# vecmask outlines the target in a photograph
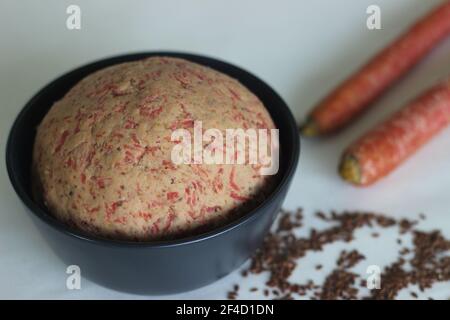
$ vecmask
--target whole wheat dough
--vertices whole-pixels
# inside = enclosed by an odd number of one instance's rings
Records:
[[[78,83],[59,101],[54,104],[38,128],[33,155],[33,174],[38,193],[52,214],[62,221],[92,234],[110,238],[142,241],[177,237],[202,231],[235,218],[259,202],[267,191],[270,178],[259,175],[257,165],[222,164],[174,164],[171,160],[171,152],[177,141],[171,141],[171,134],[175,129],[184,128],[191,132],[195,121],[202,120],[203,130],[214,128],[222,130],[229,128],[275,128],[272,119],[258,98],[237,81],[217,71],[185,60],[165,57],[151,57],[143,60],[115,65],[93,73]]]

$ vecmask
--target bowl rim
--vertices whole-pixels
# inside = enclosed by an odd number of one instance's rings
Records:
[[[14,121],[9,132],[6,148],[6,166],[10,181],[19,198],[31,212],[46,224],[65,235],[84,241],[99,245],[121,247],[146,248],[157,248],[174,247],[196,243],[220,236],[254,220],[265,211],[264,209],[274,202],[282,191],[287,188],[299,162],[300,150],[300,139],[295,119],[284,100],[266,83],[251,73],[237,66],[209,56],[177,51],[147,51],[110,56],[87,63],[73,69],[52,80],[34,95],[19,112]],[[112,66],[114,61],[131,61],[153,56],[167,56],[181,58],[203,65],[198,59],[221,64],[242,74],[265,88],[263,89],[278,101],[279,107],[287,119],[284,128],[293,139],[293,144],[287,148],[290,152],[287,165],[282,176],[277,185],[265,199],[254,208],[238,218],[224,225],[203,233],[182,238],[169,240],[141,241],[119,240],[105,238],[89,234],[77,229],[68,227],[67,225],[53,217],[35,202],[20,182],[14,169],[14,160],[12,154],[15,146],[14,139],[22,119],[33,107],[36,100],[53,86],[63,79],[84,69],[88,69],[100,64],[106,63]],[[206,66],[214,69],[214,67]]]

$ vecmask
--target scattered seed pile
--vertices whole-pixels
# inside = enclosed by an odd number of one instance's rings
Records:
[[[405,219],[397,220],[384,215],[367,212],[347,212],[326,214],[322,212],[315,213],[318,219],[331,223],[330,227],[320,231],[311,229],[308,237],[297,237],[294,232],[303,225],[303,210],[299,209],[295,212],[281,211],[275,230],[267,235],[262,246],[251,259],[250,266],[242,272],[242,277],[267,272],[270,276],[264,288],[251,288],[250,292],[262,291],[264,296],[279,299],[294,299],[295,295],[306,296],[312,299],[395,299],[399,291],[411,285],[417,285],[421,291],[431,287],[435,282],[450,280],[450,240],[445,239],[439,231],[425,232],[413,229],[418,222]],[[295,283],[289,278],[297,266],[299,259],[311,251],[322,251],[325,245],[338,241],[351,242],[354,238],[354,233],[358,228],[375,226],[385,228],[397,226],[400,234],[411,233],[413,238],[413,246],[412,250],[405,247],[399,251],[397,260],[383,270],[381,277],[381,288],[371,290],[369,296],[363,298],[359,293],[359,289],[366,286],[366,281],[349,269],[365,259],[364,254],[354,250],[347,251],[343,250],[337,260],[335,269],[327,275],[323,284],[319,285],[310,280],[305,283]],[[228,299],[236,299],[239,294],[239,286],[235,285],[228,295]],[[412,298],[418,298],[417,293],[411,292]],[[373,232],[372,237],[379,237],[379,233]],[[322,265],[316,265],[317,270],[322,269]],[[401,245],[401,238],[396,241]],[[421,220],[426,216],[420,215]]]
[[[371,298],[378,299],[394,299],[397,292],[411,284],[417,285],[421,291],[432,286],[436,282],[450,280],[450,256],[445,256],[450,250],[450,241],[444,238],[439,231],[434,231],[429,233],[413,230],[413,242],[414,246],[412,258],[407,260],[403,256],[411,252],[406,248],[400,251],[400,258],[385,269],[381,277],[381,282],[383,285],[380,290],[373,290]],[[418,298],[417,293],[411,292],[412,298]],[[405,269],[408,262],[412,268]]]

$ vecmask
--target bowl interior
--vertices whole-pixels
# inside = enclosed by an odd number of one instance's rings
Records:
[[[279,131],[280,147],[279,170],[275,178],[276,187],[263,203],[240,218],[227,225],[207,233],[194,237],[189,237],[181,240],[193,240],[220,232],[245,221],[267,202],[274,198],[295,170],[299,153],[299,139],[295,120],[283,100],[266,84],[251,74],[239,68],[218,60],[202,56],[190,54],[167,52],[151,52],[119,56],[92,63],[76,69],[58,78],[45,87],[31,99],[17,117],[10,134],[6,152],[6,160],[8,172],[13,186],[21,199],[33,213],[64,232],[89,240],[112,241],[85,234],[81,231],[73,230],[59,222],[50,214],[42,203],[38,203],[33,199],[31,191],[31,163],[33,146],[37,127],[53,104],[64,96],[66,92],[84,77],[102,68],[119,63],[137,60],[152,56],[169,56],[181,58],[207,66],[222,72],[238,80],[260,98],[270,113]],[[178,243],[176,239],[161,242]],[[128,241],[113,241],[120,243],[125,243]]]

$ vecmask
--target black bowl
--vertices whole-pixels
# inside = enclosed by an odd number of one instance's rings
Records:
[[[15,190],[49,244],[66,264],[79,266],[83,276],[107,287],[122,291],[144,294],[164,294],[191,290],[208,284],[226,275],[238,267],[251,256],[260,245],[274,220],[285,197],[297,165],[300,147],[299,136],[295,121],[286,104],[268,85],[253,75],[233,65],[207,57],[189,54],[166,52],[153,52],[119,56],[98,61],[73,70],[47,85],[28,102],[15,121],[9,136],[6,152],[6,163],[9,176]],[[260,98],[270,113],[279,131],[280,149],[279,171],[276,176],[276,186],[270,195],[259,206],[233,222],[207,233],[177,240],[142,243],[108,240],[91,236],[62,224],[51,215],[44,206],[33,199],[30,188],[30,173],[33,145],[37,127],[53,103],[62,98],[67,91],[83,78],[92,73],[107,66],[157,55],[183,58],[215,69],[237,79]]]

